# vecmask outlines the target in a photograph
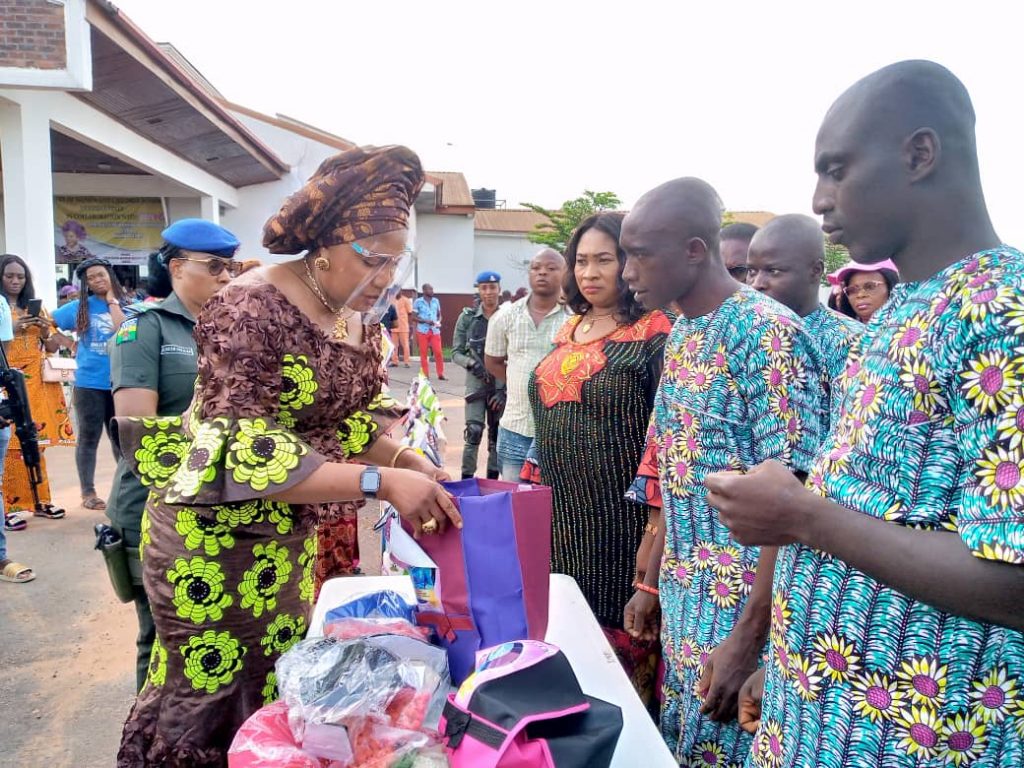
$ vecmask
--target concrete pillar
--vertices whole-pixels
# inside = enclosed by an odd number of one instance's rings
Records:
[[[20,105],[0,99],[0,155],[2,159],[5,248],[9,252],[22,256],[31,268],[37,295],[51,311],[56,307],[56,281],[53,195],[49,114],[37,104]]]
[[[200,199],[201,218],[212,222],[216,224],[220,224],[220,206],[218,198],[210,195],[202,195]]]

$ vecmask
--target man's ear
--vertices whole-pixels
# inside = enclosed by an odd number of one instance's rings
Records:
[[[814,262],[811,271],[811,276],[816,284],[820,284],[824,271],[824,260],[819,259]]]
[[[686,254],[689,261],[702,261],[707,257],[709,250],[707,243],[701,237],[691,237],[686,244]]]
[[[932,174],[937,168],[941,153],[941,142],[937,133],[932,128],[920,128],[915,131],[904,140],[902,151],[904,163],[912,183],[923,180]]]

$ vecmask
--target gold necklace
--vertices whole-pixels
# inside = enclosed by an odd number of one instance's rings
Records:
[[[348,318],[352,313],[351,309],[345,312],[347,308],[343,305],[341,308],[335,309],[327,300],[314,276],[309,264],[308,260],[304,258],[303,262],[308,280],[308,285],[319,300],[326,309],[333,314],[336,315],[336,319],[333,330],[333,337],[339,339],[345,339],[348,335]]]
[[[595,315],[588,312],[584,321],[581,325],[580,330],[585,334],[590,332],[597,320],[609,317],[614,317],[617,313],[613,312],[601,315]]]

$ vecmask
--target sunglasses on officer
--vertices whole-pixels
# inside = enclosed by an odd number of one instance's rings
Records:
[[[241,273],[242,264],[234,260],[230,260],[217,257],[201,258],[178,256],[183,260],[198,263],[206,264],[210,276],[217,277],[226,270],[231,277],[236,277]]]

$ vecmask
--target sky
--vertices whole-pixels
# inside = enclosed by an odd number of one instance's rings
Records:
[[[573,0],[502,2],[341,2],[249,0],[115,0],[115,4],[157,42],[172,42],[227,99],[268,114],[286,114],[361,144],[403,143],[418,152],[428,170],[463,172],[472,187],[493,187],[510,208],[527,201],[553,208],[587,190],[616,192],[627,208],[646,190],[677,176],[699,176],[715,186],[729,209],[811,213],[814,136],[829,105],[848,85],[881,66],[907,58],[929,58],[950,68],[966,84],[975,104],[982,177],[996,230],[1005,241],[1024,247],[1024,221],[1020,208],[1024,155],[1018,148],[1024,122],[1024,60],[1019,53],[1024,4],[989,1],[910,3],[863,0],[857,3],[785,2],[577,2]]]

